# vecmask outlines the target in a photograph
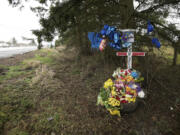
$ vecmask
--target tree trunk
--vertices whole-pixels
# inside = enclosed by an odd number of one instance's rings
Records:
[[[38,45],[37,49],[38,47],[39,51],[42,47],[42,40],[40,36],[39,35],[37,39]]]
[[[135,24],[133,20],[134,7],[133,0],[124,0],[121,2],[119,3],[125,5],[124,7],[121,7],[121,26],[123,29],[128,28],[135,28]]]
[[[174,50],[173,63],[173,64],[171,65],[176,66],[177,62],[178,51],[178,47],[176,46],[179,44],[174,44]]]

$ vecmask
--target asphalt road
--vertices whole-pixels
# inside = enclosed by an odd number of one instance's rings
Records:
[[[31,46],[27,47],[14,47],[4,48],[0,48],[0,58],[4,58],[11,57],[14,55],[19,54],[21,54],[32,51],[37,49],[37,47],[35,46]]]

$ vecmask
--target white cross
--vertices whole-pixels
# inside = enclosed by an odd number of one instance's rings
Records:
[[[127,64],[127,68],[130,69],[132,69],[132,56],[145,56],[145,52],[132,52],[132,46],[131,44],[128,48],[128,51],[126,52],[117,52],[116,55],[119,56],[128,56]],[[133,29],[124,29],[126,30],[121,30],[119,31],[126,32],[132,32],[134,35],[133,31],[134,32],[136,31]],[[127,42],[134,42],[134,36],[133,39],[129,39],[132,40]]]

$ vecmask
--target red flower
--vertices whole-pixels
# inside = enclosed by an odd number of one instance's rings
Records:
[[[126,93],[126,94],[133,95],[135,94],[128,92],[126,92]]]
[[[120,79],[124,80],[124,79],[121,75]]]
[[[120,101],[120,99],[117,95],[116,98],[116,99]]]
[[[121,103],[128,103],[128,101],[124,100],[122,100]]]
[[[128,71],[125,71],[125,75],[126,77],[128,73],[126,72]]]

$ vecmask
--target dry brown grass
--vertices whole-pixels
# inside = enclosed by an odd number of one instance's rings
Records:
[[[48,68],[47,65],[43,65],[41,66],[37,69],[36,68],[36,73],[35,77],[32,78],[32,85],[36,84],[40,82],[43,83],[48,83],[43,81],[44,80],[49,79],[53,79],[55,75],[55,72]]]
[[[26,60],[22,63],[24,63],[24,69],[28,69],[37,68],[41,65],[41,62],[37,60],[33,59],[31,60]]]

